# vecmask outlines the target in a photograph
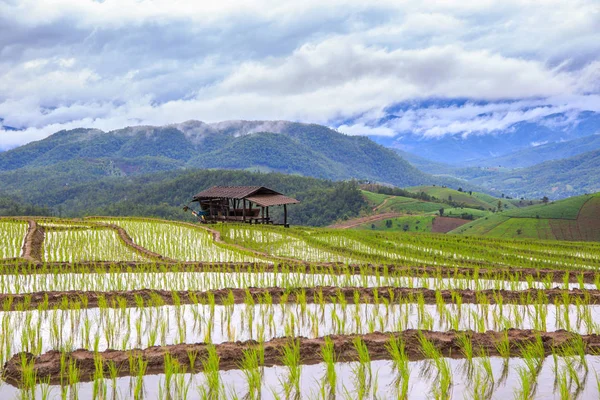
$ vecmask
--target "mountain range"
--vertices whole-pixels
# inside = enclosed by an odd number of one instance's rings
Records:
[[[398,149],[432,161],[460,167],[469,166],[483,166],[524,167],[548,160],[572,156],[596,149],[600,132],[600,113],[585,111],[574,116],[566,113],[555,113],[542,118],[525,122],[517,122],[494,131],[465,131],[435,136],[429,136],[409,131],[400,131],[392,136],[369,136],[375,141],[387,147]],[[380,126],[395,126],[389,122],[402,117],[398,115],[391,112],[379,122]],[[481,114],[479,118],[494,119],[492,114]],[[573,146],[566,144],[572,141]],[[527,156],[535,153],[534,157]]]
[[[410,186],[420,184],[435,184],[462,185],[460,181],[450,178],[438,177],[422,172],[403,159],[395,152],[375,143],[366,137],[345,135],[323,126],[282,121],[231,121],[209,124],[198,121],[188,121],[181,124],[162,126],[135,126],[108,132],[92,129],[79,129],[60,131],[46,138],[0,154],[0,190],[22,195],[33,187],[40,191],[39,182],[44,181],[48,187],[68,186],[106,177],[122,177],[181,169],[233,169],[263,172],[277,172],[335,180],[359,179],[399,186]]]
[[[278,172],[334,180],[356,179],[403,187],[421,185],[446,185],[451,187],[486,191],[493,194],[503,193],[511,197],[539,198],[547,196],[553,199],[600,191],[600,137],[597,133],[596,114],[588,114],[577,130],[565,136],[589,135],[567,140],[563,137],[553,142],[548,139],[560,137],[556,132],[546,136],[539,136],[545,122],[532,131],[520,123],[515,132],[488,137],[482,135],[429,140],[421,139],[418,153],[396,147],[387,148],[365,136],[349,136],[324,126],[285,121],[228,121],[208,124],[197,120],[162,126],[133,126],[108,132],[84,128],[60,131],[42,140],[0,153],[0,191],[25,198],[31,189],[43,192],[59,187],[68,187],[111,176],[120,179],[165,171],[204,169],[225,169],[261,172]],[[507,142],[501,149],[517,149],[500,156],[456,163],[456,159],[479,155],[500,138]],[[434,155],[443,148],[456,156],[453,163],[447,163],[447,157],[429,159],[424,155]],[[525,145],[533,140],[543,138],[548,142]]]

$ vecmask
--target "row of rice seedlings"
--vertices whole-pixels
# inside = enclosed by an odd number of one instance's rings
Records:
[[[298,293],[293,304],[283,301],[277,305],[267,292],[259,303],[247,292],[244,304],[235,304],[231,292],[224,305],[217,305],[213,293],[202,299],[192,295],[192,304],[182,305],[178,293],[172,292],[174,306],[165,306],[162,297],[155,296],[149,301],[140,296],[136,296],[137,307],[128,307],[125,299],[119,299],[110,305],[103,296],[99,298],[99,308],[87,309],[87,299],[83,294],[81,302],[60,305],[49,307],[47,302],[39,305],[37,310],[17,312],[4,311],[0,313],[2,356],[8,357],[17,352],[25,351],[36,354],[53,349],[65,349],[86,348],[95,350],[140,348],[161,345],[195,342],[215,343],[262,338],[266,340],[277,337],[292,336],[317,337],[332,334],[366,333],[418,329],[439,331],[456,330],[470,330],[480,332],[513,328],[552,331],[559,329],[589,334],[600,334],[600,307],[587,304],[584,299],[571,304],[568,294],[551,305],[541,297],[530,305],[505,304],[501,297],[496,298],[499,304],[490,305],[483,296],[480,304],[463,304],[459,294],[454,295],[453,304],[446,304],[440,295],[436,304],[426,304],[422,295],[395,299],[378,298],[376,290],[373,304],[363,304],[358,291],[350,303],[343,295],[327,299],[320,295],[310,304],[305,294]],[[11,305],[6,302],[2,305],[7,310]]]
[[[21,257],[22,253],[22,248],[24,244],[24,240],[28,229],[28,225],[26,221],[10,220],[0,220],[0,258],[14,258]]]
[[[473,257],[492,258],[502,255],[512,256],[516,255],[521,256],[531,257],[543,262],[554,263],[559,265],[563,263],[572,264],[580,264],[584,266],[597,266],[600,261],[599,246],[593,242],[566,242],[562,241],[518,240],[500,239],[480,237],[467,237],[451,235],[410,235],[394,233],[387,234],[368,232],[364,237],[383,242],[387,240],[420,246],[423,246],[424,242],[431,245],[433,249],[445,249],[457,254]]]
[[[409,361],[404,340],[392,335],[385,346],[390,360],[384,364],[393,371],[386,384],[380,385],[380,378],[365,344],[358,336],[352,345],[357,360],[351,363],[340,363],[333,340],[326,338],[320,352],[322,364],[304,379],[313,382],[310,387],[319,389],[306,392],[301,384],[306,370],[302,365],[298,340],[291,335],[288,344],[281,350],[277,377],[272,375],[273,369],[265,366],[263,340],[259,340],[259,345],[244,352],[239,366],[242,383],[234,387],[227,387],[220,369],[220,359],[214,346],[209,346],[206,356],[188,353],[188,361],[182,362],[166,353],[164,360],[164,371],[154,392],[145,387],[147,363],[143,358],[131,354],[128,366],[134,375],[129,380],[125,396],[136,399],[149,398],[188,398],[213,399],[217,398],[256,399],[267,397],[279,399],[293,399],[304,398],[328,400],[337,398],[346,399],[391,398],[409,398],[415,395],[439,399],[459,398],[488,399],[512,394],[517,399],[557,397],[561,399],[588,398],[597,397],[600,393],[600,381],[592,363],[597,364],[597,357],[586,356],[585,344],[578,337],[561,347],[553,347],[548,358],[540,337],[519,348],[520,358],[512,358],[508,336],[495,344],[500,357],[491,358],[487,353],[474,347],[469,332],[463,332],[460,341],[462,360],[445,358],[440,350],[422,334],[419,339],[419,347],[410,350],[420,352],[426,360],[417,362]],[[107,374],[98,357],[93,382],[84,385],[93,387],[94,398],[106,398],[109,393],[116,394],[119,390],[117,366],[109,365]],[[80,389],[78,365],[68,361],[64,349],[61,359],[62,380],[55,398],[79,398]],[[21,398],[31,398],[41,392],[44,399],[49,398],[50,388],[46,382],[36,387],[36,379],[31,362],[24,355],[22,361],[23,371]],[[196,376],[187,374],[188,367],[200,364],[204,372]],[[189,391],[195,387],[196,393]]]
[[[236,244],[277,255],[309,261],[339,261],[388,263],[409,262],[414,265],[436,265],[448,267],[462,266],[491,265],[510,267],[551,268],[571,269],[578,268],[600,268],[600,258],[596,255],[594,245],[580,244],[590,249],[582,253],[579,249],[555,254],[554,246],[544,242],[534,244],[528,247],[515,249],[503,243],[496,246],[468,238],[449,235],[380,233],[346,230],[327,231],[310,229],[298,229],[286,230],[275,227],[247,227],[227,224],[219,227],[225,239]]]
[[[359,252],[376,255],[392,259],[404,259],[412,261],[432,262],[447,266],[460,265],[464,263],[491,263],[509,267],[514,266],[524,266],[536,268],[596,268],[600,266],[600,259],[595,258],[582,258],[574,255],[562,254],[556,255],[552,252],[536,251],[529,249],[514,249],[502,246],[488,246],[483,243],[476,245],[469,243],[469,239],[457,241],[455,236],[448,235],[452,238],[448,240],[440,240],[437,235],[379,234],[348,231],[328,232],[316,232],[312,237],[337,248],[348,248]],[[552,246],[547,245],[544,249]]]
[[[92,229],[88,230],[62,230],[58,231],[50,230],[46,231],[43,246],[43,256],[46,261],[51,262],[60,262],[62,261],[71,262],[105,260],[118,261],[145,261],[145,258],[127,246],[121,241],[116,232],[110,229]]]
[[[304,240],[292,235],[279,233],[254,227],[248,228],[243,227],[227,228],[221,227],[221,232],[225,234],[230,241],[239,245],[251,247],[275,256],[293,258],[309,262],[333,262],[356,263],[361,261],[349,253],[338,253],[325,250],[316,246],[311,246]]]
[[[469,276],[458,274],[454,277],[444,277],[439,273],[432,276],[425,273],[418,276],[408,276],[405,270],[386,270],[372,274],[366,268],[359,270],[360,274],[350,273],[349,269],[343,274],[317,273],[323,269],[316,269],[310,273],[293,272],[293,268],[284,266],[272,272],[232,272],[224,267],[223,272],[117,272],[95,273],[58,273],[5,275],[0,273],[0,293],[11,294],[74,290],[87,291],[116,291],[146,289],[179,290],[193,290],[202,291],[226,288],[271,287],[290,288],[324,286],[347,287],[393,287],[439,289],[504,290],[549,289],[557,287],[568,289],[572,288],[585,289],[600,289],[600,275],[595,283],[585,283],[582,278],[578,283],[569,283],[569,274],[565,274],[563,283],[553,282],[550,275],[539,281],[529,278],[525,280],[518,274],[505,274],[505,280],[480,278],[476,275]],[[260,271],[259,267],[250,270]]]
[[[184,261],[227,262],[258,262],[262,259],[251,253],[231,249],[214,242],[212,235],[206,230],[174,223],[128,219],[116,219],[114,220],[97,220],[103,222],[112,223],[124,228],[135,243],[151,251],[172,259]]]
[[[577,247],[536,242],[524,244],[518,241],[481,241],[477,238],[467,238],[448,235],[420,235],[343,231],[284,230],[273,227],[248,227],[227,224],[218,227],[227,239],[238,244],[275,255],[309,261],[332,262],[358,262],[362,261],[385,262],[396,262],[400,260],[421,265],[462,266],[476,264],[491,264],[539,268],[595,268],[600,266],[600,258],[593,244],[577,244]],[[250,253],[241,257],[238,251],[225,248],[214,243],[208,232],[181,224],[150,220],[121,219],[97,221],[117,223],[124,227],[140,245],[165,256],[182,260],[247,261],[257,258]]]

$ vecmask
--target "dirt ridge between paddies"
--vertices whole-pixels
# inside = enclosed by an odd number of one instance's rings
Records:
[[[385,265],[329,263],[313,263],[301,262],[270,264],[272,263],[232,262],[180,262],[176,263],[160,262],[117,262],[113,261],[67,262],[31,262],[11,259],[13,260],[0,260],[0,275],[35,274],[99,273],[114,272],[208,272],[237,273],[289,272],[310,274],[363,275],[372,276],[401,273],[415,277],[417,273],[431,278],[488,279],[512,280],[524,282],[531,280],[542,282],[546,280],[557,283],[568,281],[570,283],[595,283],[600,276],[600,271],[585,269],[576,270],[523,268],[483,268],[428,266],[424,267],[418,266]]]
[[[153,222],[163,223],[188,227],[193,229],[207,231],[212,235],[213,241],[226,248],[233,249],[253,254],[255,256],[269,260],[276,260],[290,262],[305,263],[304,261],[273,255],[242,246],[234,243],[230,243],[223,240],[220,232],[205,225],[199,225],[183,221],[176,221],[145,217],[113,217],[92,216],[84,218],[87,221],[106,220],[108,219]]]
[[[61,371],[61,366],[71,365],[77,368],[81,382],[94,380],[96,365],[102,366],[104,376],[108,376],[111,364],[117,367],[119,376],[135,376],[137,363],[132,361],[142,360],[147,364],[146,375],[165,373],[165,355],[177,361],[188,371],[201,371],[203,360],[207,359],[209,347],[213,346],[220,360],[219,370],[239,369],[245,351],[251,349],[261,349],[264,366],[282,365],[282,350],[294,343],[298,346],[301,364],[315,364],[323,362],[321,351],[327,340],[331,340],[337,361],[358,361],[358,354],[354,345],[359,339],[367,349],[371,360],[381,360],[392,359],[388,346],[391,340],[402,340],[408,360],[418,360],[426,358],[421,350],[424,338],[428,341],[445,357],[465,358],[461,351],[460,339],[466,335],[471,339],[474,354],[501,355],[497,345],[503,342],[509,346],[509,356],[520,356],[524,347],[530,344],[540,343],[547,355],[554,350],[559,350],[577,341],[583,344],[583,351],[587,354],[597,354],[600,349],[600,334],[581,335],[561,330],[554,332],[510,329],[505,331],[489,331],[482,333],[470,331],[455,331],[439,332],[424,330],[406,330],[399,332],[377,332],[365,334],[333,335],[311,339],[302,337],[292,338],[287,337],[274,339],[261,343],[253,340],[221,343],[212,345],[203,343],[156,346],[144,349],[93,351],[82,349],[63,353],[53,350],[38,356],[25,352],[16,354],[6,362],[2,371],[5,381],[16,386],[20,385],[25,374],[34,374],[36,380],[56,384],[67,377]]]
[[[600,290],[574,289],[570,290],[556,289],[497,290],[445,289],[406,288],[390,287],[348,287],[318,286],[287,289],[277,287],[259,288],[230,288],[201,291],[174,291],[150,289],[144,289],[125,291],[62,291],[19,294],[0,294],[0,305],[4,312],[17,311],[59,309],[89,309],[102,307],[113,308],[136,307],[157,307],[166,305],[205,304],[227,305],[236,304],[296,304],[301,301],[307,304],[334,304],[343,300],[350,304],[381,304],[386,301],[391,304],[412,303],[436,304],[440,299],[446,304],[515,304],[527,305],[541,303],[575,304],[582,301],[587,305],[600,305]]]
[[[45,235],[43,227],[39,226],[35,220],[29,218],[28,222],[28,229],[25,237],[23,246],[22,251],[22,258],[30,262],[38,262],[42,260],[42,247]]]

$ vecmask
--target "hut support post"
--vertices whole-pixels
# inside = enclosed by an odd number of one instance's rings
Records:
[[[266,221],[268,224],[269,220],[269,207],[266,207]]]
[[[288,223],[287,222],[287,205],[285,204],[283,205],[284,209],[284,227],[289,227]]]
[[[246,199],[243,199],[243,208],[242,212],[243,222],[246,222]]]

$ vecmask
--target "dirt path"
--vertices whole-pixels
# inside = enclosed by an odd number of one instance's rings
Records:
[[[328,226],[328,228],[337,229],[347,229],[355,227],[360,225],[382,220],[400,217],[405,214],[394,212],[389,213],[385,213],[363,217],[353,219],[345,221],[341,223]]]
[[[39,226],[35,220],[28,220],[28,230],[25,237],[24,242],[22,250],[22,257],[26,260],[33,262],[41,262],[42,258],[42,247],[45,235],[43,227]]]
[[[133,249],[137,253],[152,260],[159,260],[172,263],[176,263],[180,261],[172,259],[151,251],[135,243],[125,229],[115,224],[107,223],[95,223],[98,225],[107,227],[116,231],[119,236],[119,238],[123,241],[125,245]]]
[[[275,287],[265,288],[223,289],[204,291],[174,291],[145,289],[126,291],[76,291],[42,292],[23,294],[0,294],[0,303],[5,311],[19,311],[43,309],[86,309],[98,308],[101,303],[111,308],[136,307],[142,304],[148,307],[179,304],[217,304],[242,304],[250,299],[257,304],[268,304],[299,303],[299,295],[309,304],[321,304],[321,298],[324,304],[338,303],[342,297],[348,303],[353,304],[357,294],[360,304],[370,304],[379,303],[385,300],[391,304],[398,304],[402,302],[415,303],[422,297],[424,304],[436,304],[438,296],[442,298],[446,304],[456,304],[459,296],[461,304],[481,304],[485,299],[485,304],[532,304],[543,300],[548,304],[553,304],[556,300],[561,304],[565,301],[573,305],[578,301],[594,305],[600,304],[600,290],[529,289],[521,291],[499,290],[436,290],[421,288],[378,287],[374,288],[341,287],[324,286],[287,289]]]
[[[386,205],[389,199],[390,201],[391,197],[386,197],[383,202],[376,206],[377,207],[372,208],[372,211],[375,212]]]
[[[504,341],[510,345],[510,356],[521,356],[521,351],[527,344],[534,343],[540,339],[546,354],[567,345],[574,339],[582,339],[586,354],[596,354],[600,349],[600,335],[580,335],[564,331],[548,332],[510,329],[502,332],[490,331],[479,333],[468,331],[454,331],[442,332],[410,330],[383,333],[377,332],[361,335],[332,335],[327,337],[332,341],[337,361],[355,361],[359,358],[353,342],[360,338],[368,350],[371,360],[392,359],[386,347],[391,339],[403,341],[409,360],[424,359],[421,342],[426,338],[445,357],[462,358],[460,339],[465,334],[470,336],[474,355],[483,351],[490,356],[500,355],[496,345]],[[109,365],[113,364],[117,366],[119,376],[135,376],[137,362],[131,363],[130,359],[143,359],[147,364],[146,374],[164,373],[165,356],[169,354],[188,370],[197,371],[202,368],[202,361],[208,358],[208,345],[201,343],[195,344],[181,344],[123,351],[109,350],[97,353],[83,349],[64,353],[63,365],[76,365],[80,373],[80,381],[89,381],[93,379],[96,363],[103,366],[105,376],[109,376]],[[260,344],[253,340],[242,342],[229,342],[213,345],[220,360],[219,370],[239,369],[245,350],[262,348],[265,366],[282,365],[282,350],[295,342],[299,348],[300,360],[301,364],[314,364],[322,362],[321,349],[326,344],[325,337],[310,339],[300,337],[295,339],[285,338],[277,338]],[[16,354],[4,365],[3,376],[8,383],[18,385],[22,382],[23,372],[23,358],[30,362],[29,367],[39,381],[49,379],[51,384],[60,383],[62,353],[58,351],[50,351],[37,357],[30,353]],[[196,355],[195,359],[189,355]]]

